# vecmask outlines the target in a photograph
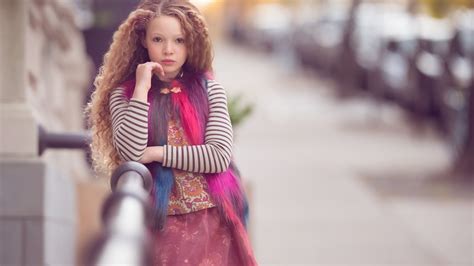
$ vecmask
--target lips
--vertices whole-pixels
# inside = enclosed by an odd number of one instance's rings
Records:
[[[174,60],[166,59],[164,60],[161,61],[161,62],[166,65],[169,65],[175,63],[175,61]]]

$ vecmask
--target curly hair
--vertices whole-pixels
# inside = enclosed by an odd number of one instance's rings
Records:
[[[109,49],[104,56],[103,63],[94,82],[95,91],[91,94],[91,99],[86,108],[85,112],[92,135],[91,151],[94,171],[98,174],[108,175],[120,164],[121,159],[113,144],[113,137],[111,115],[109,106],[110,92],[127,80],[134,77],[137,65],[150,61],[147,51],[142,45],[141,41],[145,36],[148,23],[153,19],[159,16],[172,16],[178,19],[184,32],[186,41],[185,43],[188,54],[187,59],[183,66],[184,71],[195,73],[204,73],[212,71],[212,62],[213,58],[211,41],[205,19],[197,8],[187,0],[144,0],[138,6],[119,27],[115,33]]]

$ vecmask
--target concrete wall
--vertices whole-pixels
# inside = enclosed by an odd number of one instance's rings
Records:
[[[87,87],[90,82],[90,62],[86,55],[81,32],[76,26],[70,0],[1,0],[0,5],[0,55],[2,62],[0,67],[0,265],[73,265],[75,260],[76,218],[76,181],[89,178],[91,174],[88,169],[83,152],[73,151],[47,151],[40,157],[38,153],[38,124],[43,125],[47,131],[62,132],[78,132],[83,130],[82,114],[84,97]]]

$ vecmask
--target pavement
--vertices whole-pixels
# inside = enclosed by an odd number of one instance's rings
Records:
[[[234,157],[243,175],[251,203],[250,234],[259,265],[442,265],[465,266],[474,264],[474,207],[473,185],[453,181],[448,172],[452,155],[448,145],[429,125],[413,127],[407,120],[404,112],[395,106],[375,103],[370,97],[336,98],[332,82],[319,78],[310,71],[299,68],[288,54],[273,56],[220,40],[215,45],[215,77],[226,89],[230,97],[242,94],[244,103],[253,103],[255,107],[252,116],[235,129]]]

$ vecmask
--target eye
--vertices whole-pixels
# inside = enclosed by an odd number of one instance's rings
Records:
[[[185,39],[183,38],[177,38],[176,41],[177,43],[181,44],[185,43]]]
[[[154,42],[161,42],[162,40],[162,38],[160,37],[155,37],[151,40]]]

